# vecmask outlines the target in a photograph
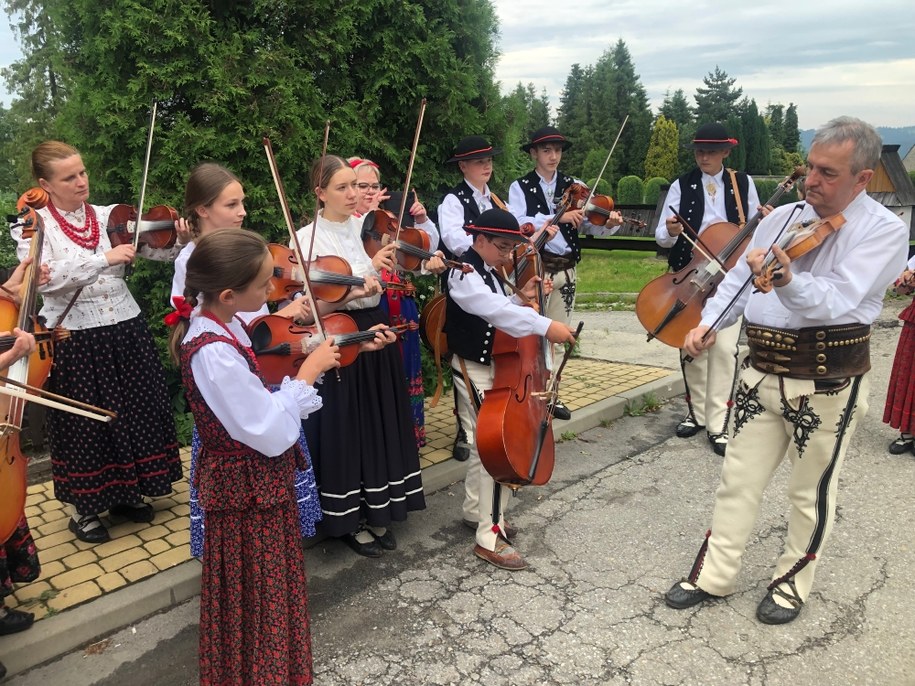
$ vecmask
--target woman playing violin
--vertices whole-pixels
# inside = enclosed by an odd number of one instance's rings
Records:
[[[419,330],[406,332],[400,339],[400,343],[411,407],[417,447],[425,446],[424,407],[424,395]],[[349,158],[349,162],[356,172],[359,197],[356,213],[363,215],[380,207],[395,213],[399,212],[400,193],[391,198],[386,189],[381,188],[378,165],[366,159]],[[392,290],[387,290],[380,303],[393,325],[409,322],[419,323],[419,312],[414,297]],[[411,226],[428,233],[430,246],[438,246],[439,236],[436,226],[429,218],[424,206],[414,195],[412,201],[407,208],[408,212],[404,218],[403,226]],[[438,257],[426,261],[422,266],[426,273],[441,273],[446,268],[442,262],[443,253],[438,253]],[[382,271],[382,278],[388,281],[402,281],[397,272]]]
[[[360,355],[354,363],[339,370],[339,380],[331,374],[318,389],[323,401],[323,411],[305,421],[306,440],[314,460],[324,518],[318,530],[342,538],[356,553],[373,558],[397,546],[389,527],[392,521],[404,521],[408,512],[425,508],[418,456],[401,357],[396,346],[385,349]],[[307,223],[297,234],[303,252],[309,253],[314,229],[313,256],[334,255],[347,259],[355,276],[365,277],[366,287],[353,289],[347,298],[335,304],[319,303],[319,309],[343,309],[363,331],[379,324],[390,324],[379,304],[382,291],[376,274],[383,269],[394,270],[396,245],[387,245],[370,258],[362,245],[362,221],[354,216],[359,202],[358,180],[352,168],[340,157],[329,155],[313,163],[311,180],[318,199],[316,223]]]
[[[193,237],[176,258],[171,295],[172,302],[180,311],[184,302],[187,263],[199,239],[223,229],[240,228],[247,214],[244,203],[245,197],[243,186],[235,174],[219,164],[208,162],[195,166],[188,178],[185,191],[183,211],[185,217],[176,221],[176,228],[190,233]],[[314,475],[308,459],[306,469],[294,471],[301,533],[305,537],[315,536],[315,525],[321,518]],[[190,470],[191,554],[201,558],[204,548],[204,513],[200,505],[194,478],[200,446],[199,436],[195,426],[193,435]],[[308,321],[312,318],[305,298],[299,298],[277,311],[280,316]],[[258,316],[270,314],[266,304],[262,303],[258,310],[250,312],[239,311],[236,316],[245,325]],[[300,448],[307,457],[307,448],[302,437]],[[169,319],[169,323],[176,321],[173,314]]]
[[[49,411],[48,426],[55,497],[71,506],[70,530],[81,540],[95,544],[109,539],[108,531],[98,516],[105,512],[137,522],[151,522],[155,514],[143,496],[164,496],[172,492],[171,484],[182,477],[173,416],[156,347],[145,321],[124,280],[124,269],[138,254],[132,243],[112,248],[106,230],[112,206],[89,205],[89,177],[78,151],[65,143],[50,140],[36,147],[31,158],[33,176],[50,197],[47,207],[37,210],[45,225],[43,255],[50,268],[50,281],[41,288],[44,304],[41,313],[51,327],[64,326],[71,335],[56,345],[49,388],[55,393],[117,412],[118,420],[108,425],[56,410]],[[156,250],[142,245],[139,253],[152,259],[173,260],[189,235],[183,234],[174,248]],[[22,236],[21,228],[13,228],[20,258],[28,254],[30,239]]]

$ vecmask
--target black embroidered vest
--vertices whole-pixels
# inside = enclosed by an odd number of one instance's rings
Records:
[[[480,317],[467,313],[456,303],[446,291],[446,316],[444,330],[448,338],[448,348],[454,353],[465,359],[487,365],[491,364],[492,347],[496,328]],[[494,293],[504,292],[501,288],[479,254],[471,247],[463,254],[463,261],[472,265]]]
[[[691,227],[698,230],[702,223],[704,212],[704,190],[702,186],[702,174],[701,169],[696,168],[679,178],[681,193],[680,205],[678,211]],[[692,260],[692,246],[681,233],[668,255],[668,263],[672,271],[680,271]],[[724,197],[726,214],[729,222],[739,226],[740,220],[730,175],[726,168],[722,176],[724,188]],[[742,205],[744,210],[744,221],[756,210],[748,207],[748,196],[749,178],[744,172],[735,172]]]
[[[552,216],[555,210],[553,199],[546,199],[540,183],[540,177],[535,170],[517,180],[526,200],[526,206],[525,215],[530,216],[541,214]],[[576,263],[581,261],[581,252],[577,229],[569,223],[561,223],[559,228],[569,247]],[[555,198],[561,198],[567,188],[574,183],[574,179],[557,170],[556,174],[557,178],[554,194]]]

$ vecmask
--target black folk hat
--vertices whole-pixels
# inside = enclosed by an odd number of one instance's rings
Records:
[[[400,206],[403,196],[403,191],[389,191],[387,195],[391,196],[381,204],[381,208],[394,214],[396,217],[400,210]],[[402,225],[405,228],[412,228],[415,224],[413,216],[409,212],[410,208],[416,201],[416,194],[412,191],[408,194]]]
[[[446,160],[446,164],[492,157],[501,154],[501,149],[495,148],[482,136],[472,135],[463,137],[458,143],[454,150],[451,158]]]
[[[531,133],[529,142],[520,147],[525,152],[529,152],[536,145],[548,143],[561,143],[563,152],[573,145],[555,128],[551,126],[545,126]]]
[[[707,123],[699,127],[690,145],[692,149],[715,150],[730,149],[738,144],[737,140],[729,137],[724,126],[718,123]]]
[[[463,228],[469,234],[474,236],[482,234],[495,238],[504,238],[523,243],[529,241],[528,237],[521,232],[517,219],[509,211],[494,208],[484,211],[474,222],[465,224]]]

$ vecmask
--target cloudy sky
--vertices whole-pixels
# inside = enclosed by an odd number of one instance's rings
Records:
[[[880,126],[915,125],[915,13],[907,0],[808,0],[804,2],[776,2],[769,0],[727,2],[698,0],[688,3],[665,0],[582,0],[567,4],[553,0],[494,0],[501,27],[501,58],[496,72],[504,90],[511,90],[519,81],[547,91],[555,105],[572,64],[591,65],[621,37],[627,44],[636,69],[654,107],[661,103],[666,91],[682,88],[690,98],[704,76],[719,66],[763,109],[767,103],[797,104],[801,128],[813,128],[839,114],[852,114]],[[21,54],[4,17],[0,17],[0,67],[18,58]],[[8,105],[10,97],[0,86],[0,99]]]

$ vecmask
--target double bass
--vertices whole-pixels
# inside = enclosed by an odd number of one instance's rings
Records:
[[[640,292],[636,301],[636,315],[648,334],[648,340],[656,339],[672,347],[681,348],[688,332],[699,324],[704,303],[712,296],[727,271],[733,267],[746,248],[753,233],[764,215],[759,210],[742,228],[727,222],[715,223],[703,230],[700,249],[695,249],[691,261],[680,271],[664,274],[652,280]],[[779,186],[765,205],[775,205],[781,198],[805,173],[805,168],[799,166]]]

